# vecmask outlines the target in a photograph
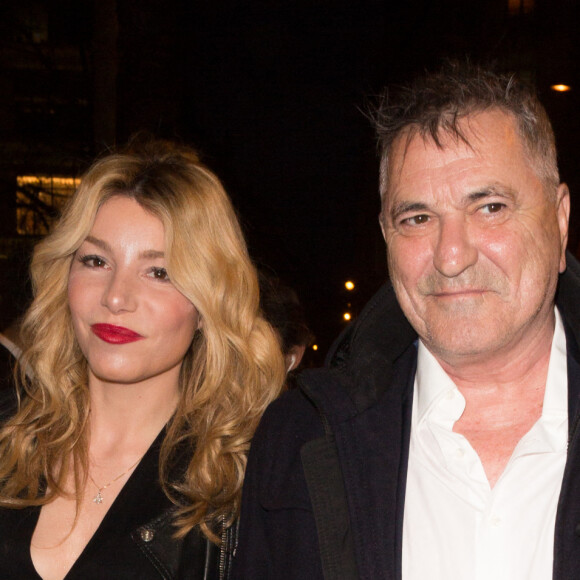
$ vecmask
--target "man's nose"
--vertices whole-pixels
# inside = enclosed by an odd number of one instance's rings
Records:
[[[453,216],[441,218],[434,253],[433,260],[435,268],[444,276],[450,278],[458,276],[471,266],[477,262],[478,256],[478,251],[471,238],[469,225],[463,216]]]

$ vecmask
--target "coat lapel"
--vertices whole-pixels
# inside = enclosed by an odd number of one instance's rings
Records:
[[[553,580],[575,580],[578,576],[580,565],[580,419],[580,356],[576,341],[570,328],[566,325],[567,347],[569,435],[568,456],[560,494],[556,519],[554,543],[554,571]]]
[[[343,471],[360,580],[397,580],[401,579],[402,527],[410,429],[413,385],[416,361],[416,349],[413,344],[398,360],[393,369],[392,388],[387,389],[376,405],[335,427],[339,457]]]

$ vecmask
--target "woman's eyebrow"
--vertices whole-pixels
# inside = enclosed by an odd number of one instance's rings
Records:
[[[138,255],[142,258],[149,259],[155,259],[164,258],[166,254],[162,251],[150,249],[151,250],[145,250]]]
[[[84,241],[92,244],[106,251],[111,251],[111,248],[109,244],[105,241],[95,237],[91,235],[88,235],[85,239]]]
[[[85,239],[85,241],[94,245],[98,247],[107,252],[112,252],[112,248],[106,241],[91,235],[88,235]],[[155,259],[164,258],[165,254],[163,251],[150,249],[140,252],[139,257],[142,259]]]

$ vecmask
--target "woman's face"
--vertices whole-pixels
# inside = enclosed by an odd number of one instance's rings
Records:
[[[98,211],[93,228],[74,256],[68,283],[68,297],[75,334],[89,366],[89,379],[109,383],[135,384],[146,381],[177,385],[180,367],[199,324],[199,315],[194,305],[173,286],[166,273],[164,226],[158,218],[145,210],[133,199],[121,195],[107,200]]]

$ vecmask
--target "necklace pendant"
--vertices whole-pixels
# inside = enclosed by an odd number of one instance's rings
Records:
[[[92,499],[93,503],[97,504],[101,504],[103,501],[103,496],[101,495],[101,491],[99,490],[95,497]]]

